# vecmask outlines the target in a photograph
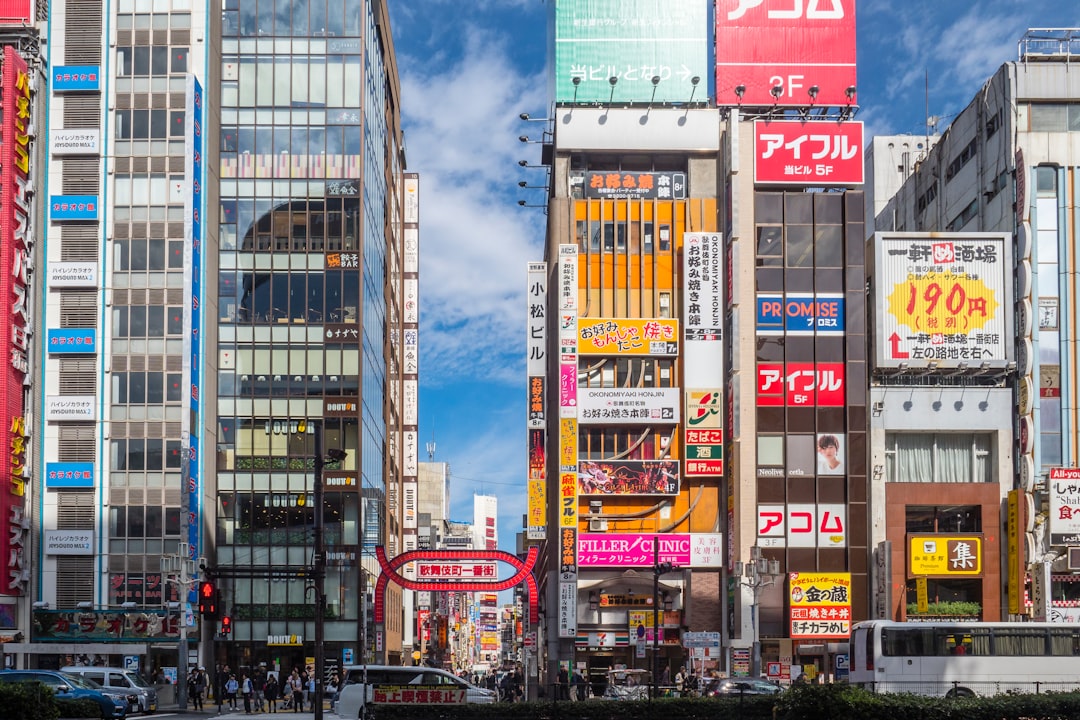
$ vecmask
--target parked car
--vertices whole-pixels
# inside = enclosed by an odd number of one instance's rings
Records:
[[[779,694],[783,688],[767,681],[744,678],[730,678],[716,680],[707,691],[708,696],[768,695]]]
[[[126,719],[128,708],[138,699],[133,695],[109,690],[76,676],[66,674],[58,671],[38,670],[2,670],[0,674],[0,682],[21,683],[40,682],[59,696],[76,700],[81,699],[93,700],[99,706],[103,720]]]
[[[135,705],[128,710],[131,712],[141,712],[145,714],[153,713],[157,710],[158,700],[156,691],[153,686],[134,671],[124,669],[93,666],[68,666],[60,669],[64,673],[76,675],[112,690],[120,691],[126,694],[133,694],[137,697]]]
[[[371,704],[374,700],[374,688],[380,686],[453,686],[466,691],[465,702],[485,704],[496,702],[496,695],[493,691],[475,686],[444,670],[422,666],[421,667],[368,665],[366,669],[366,686],[364,680],[365,666],[348,666],[344,668],[336,707],[339,717],[350,719],[359,717],[361,706],[366,702]]]

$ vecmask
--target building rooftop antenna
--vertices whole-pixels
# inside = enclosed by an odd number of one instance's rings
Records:
[[[435,451],[436,449],[436,444],[434,436],[434,430],[433,428],[431,441],[426,443],[426,450],[428,454],[429,462],[434,462]]]

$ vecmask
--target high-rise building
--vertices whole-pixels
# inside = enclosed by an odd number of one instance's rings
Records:
[[[875,206],[875,272],[871,278],[875,333],[872,339],[875,369],[871,390],[872,540],[875,550],[874,616],[895,619],[950,613],[988,621],[1035,619],[1072,623],[1080,619],[1074,605],[1080,596],[1079,513],[1080,424],[1075,417],[1078,372],[1074,320],[1076,258],[1076,134],[1080,127],[1080,88],[1071,69],[1080,54],[1080,37],[1075,29],[1039,29],[1026,32],[1018,42],[1019,58],[1003,63],[944,131],[903,184]]]
[[[547,241],[542,262],[529,263],[528,420],[530,484],[527,539],[545,545],[539,576],[547,610],[539,652],[542,676],[553,683],[559,662],[571,661],[602,690],[608,667],[627,666],[674,674],[692,659],[685,643],[697,645],[695,671],[764,672],[763,657],[781,680],[797,650],[845,638],[852,618],[865,617],[866,567],[866,439],[863,208],[861,124],[851,121],[856,100],[854,2],[842,2],[818,25],[735,2],[715,3],[715,33],[708,4],[689,0],[673,4],[556,2],[554,22],[554,109],[544,134],[549,186]],[[810,33],[823,54],[810,60],[789,39]],[[806,581],[827,592],[801,593]],[[830,622],[807,622],[823,611]]]
[[[400,662],[402,612],[400,588],[389,588],[384,626],[371,623],[376,544],[401,551],[403,485],[416,475],[418,177],[406,173],[397,72],[386,4],[381,1],[157,3],[70,1],[50,7],[48,56],[50,132],[48,242],[44,318],[49,340],[40,376],[41,529],[45,540],[33,585],[39,587],[32,640],[98,643],[87,651],[107,656],[140,655],[143,668],[176,666],[179,636],[188,635],[188,653],[179,663],[291,669],[315,653],[311,568],[326,563],[325,654],[329,665],[368,659]],[[215,621],[183,612],[199,573],[213,577],[233,630],[223,638]],[[76,632],[82,612],[106,618],[121,604],[140,624],[122,620],[125,646]],[[323,465],[325,556],[312,558],[316,467]],[[161,561],[180,552],[191,559],[181,571]],[[48,544],[59,532],[73,544]],[[327,462],[316,462],[317,435]]]

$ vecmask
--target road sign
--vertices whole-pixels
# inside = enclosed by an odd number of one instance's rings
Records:
[[[709,647],[716,648],[720,647],[721,636],[719,632],[686,632],[683,636],[683,646],[686,648],[705,648]]]

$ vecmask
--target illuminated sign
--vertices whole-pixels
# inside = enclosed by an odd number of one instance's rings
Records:
[[[99,91],[101,78],[100,66],[92,65],[72,65],[70,66],[54,66],[51,71],[51,87],[55,93],[72,92]]]
[[[845,327],[844,320],[844,298],[842,294],[832,294],[794,293],[780,294],[758,293],[756,300],[756,328],[758,336],[778,335],[843,335]]]
[[[87,329],[70,328],[66,329],[47,329],[47,352],[54,354],[91,354],[96,352],[96,329]]]
[[[640,567],[653,565],[658,552],[660,562],[671,562],[674,566],[700,568],[721,567],[723,556],[723,536],[719,534],[703,533],[581,533],[578,537],[578,559],[581,567]],[[659,548],[654,544],[659,540]]]
[[[30,159],[33,155],[33,141],[29,133],[33,122],[30,80],[27,64],[13,46],[4,46],[3,64],[0,68],[0,137],[0,182],[5,190],[0,199],[0,295],[8,315],[7,321],[0,324],[0,345],[6,358],[0,378],[0,405],[6,414],[0,421],[4,433],[0,441],[9,453],[9,471],[0,491],[0,555],[7,561],[0,582],[0,595],[26,595],[29,573],[26,495],[26,484],[31,478],[27,467],[30,433],[24,414],[24,393],[31,382],[28,349],[33,331],[31,274],[35,240],[30,199],[34,189]]]
[[[667,318],[635,319],[619,318],[578,318],[578,352],[583,355],[644,355],[669,357],[678,355],[679,337],[678,320]]]
[[[72,488],[92,488],[95,484],[94,463],[63,462],[46,462],[45,467],[45,484],[47,489]]]
[[[820,121],[807,122],[793,121],[755,121],[755,160],[754,164],[755,182],[759,184],[777,184],[854,186],[863,184],[863,127],[861,122],[847,121],[839,123]]]
[[[935,368],[981,370],[983,366],[1002,369],[1013,357],[1016,345],[1013,333],[1013,265],[1011,255],[1011,236],[1003,233],[886,233],[875,235],[875,260],[874,273],[876,316],[874,343],[877,367],[899,368],[901,364],[914,368],[925,368],[932,362]]]
[[[584,461],[579,464],[578,481],[577,485],[579,494],[584,495],[673,495],[679,492],[679,462],[674,460],[645,460],[637,461],[625,460],[623,461]]]
[[[592,199],[631,199],[635,200],[658,199],[673,199],[678,200],[686,198],[687,185],[685,173],[617,172],[584,172],[584,197]]]
[[[763,547],[834,548],[846,548],[846,506],[842,504],[794,504],[760,504],[757,510],[757,530],[758,544]]]
[[[70,221],[90,221],[97,220],[99,212],[99,198],[94,195],[51,195],[50,200],[50,217],[53,222]]]
[[[856,43],[855,0],[810,0],[806,2],[780,2],[776,0],[717,0],[715,4],[716,105],[786,106],[847,106],[856,101]],[[814,97],[809,93],[812,86],[817,88]]]
[[[582,387],[577,390],[578,419],[580,424],[640,424],[663,423],[674,424],[680,422],[680,393],[678,388],[590,388]]]
[[[912,535],[908,537],[908,575],[913,577],[920,576],[955,576],[959,575],[976,576],[981,574],[982,537],[978,536],[961,536],[939,535],[930,536]]]
[[[819,638],[848,637],[850,633],[851,611],[851,573],[807,573],[791,572],[789,576],[790,622],[791,638]]]
[[[1046,490],[1049,497],[1050,510],[1048,519],[1051,544],[1061,546],[1080,544],[1080,468],[1049,468],[1049,476]]]

